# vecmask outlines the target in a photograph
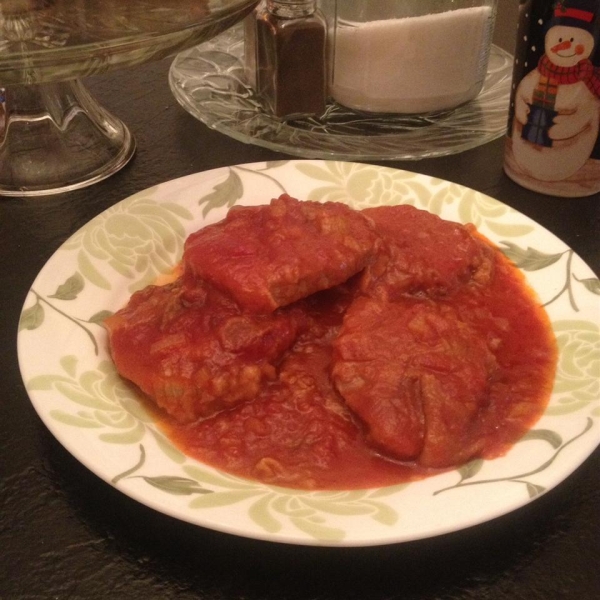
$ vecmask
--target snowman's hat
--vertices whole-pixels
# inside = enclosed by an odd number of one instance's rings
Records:
[[[593,35],[597,33],[598,27],[598,2],[595,0],[564,0],[556,2],[554,9],[554,13],[549,25],[551,27],[560,25],[580,28],[587,31]]]

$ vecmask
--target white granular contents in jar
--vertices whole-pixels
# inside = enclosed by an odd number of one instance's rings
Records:
[[[475,97],[479,92],[486,72],[492,11],[491,7],[474,7],[421,16],[374,21],[337,27],[331,96],[342,105],[361,110],[381,112],[421,113],[452,108]]]

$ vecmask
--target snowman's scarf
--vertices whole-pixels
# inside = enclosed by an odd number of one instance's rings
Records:
[[[538,66],[538,70],[542,75],[553,81],[556,85],[577,83],[579,81],[584,82],[589,89],[596,97],[600,97],[600,68],[596,68],[588,58],[581,61],[576,65],[572,67],[559,67],[551,62],[547,55],[543,55],[540,60]]]

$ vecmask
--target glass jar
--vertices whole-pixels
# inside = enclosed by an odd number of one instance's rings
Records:
[[[299,115],[319,115],[324,112],[326,104],[327,76],[326,61],[326,35],[327,29],[324,17],[316,4],[316,0],[265,0],[259,4],[245,24],[245,63],[248,82],[254,87],[266,110],[278,117],[284,118]]]
[[[414,114],[451,109],[476,97],[482,88],[486,73],[496,12],[497,0],[388,0],[384,3],[370,0],[323,0],[323,6],[330,20],[330,66],[329,89],[331,97],[340,104],[355,110],[373,112]]]

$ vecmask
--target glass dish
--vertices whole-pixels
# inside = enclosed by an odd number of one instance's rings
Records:
[[[452,110],[415,116],[359,113],[330,101],[322,118],[281,120],[268,113],[247,83],[244,74],[243,54],[244,50],[243,27],[237,25],[210,41],[181,53],[175,58],[170,71],[170,86],[178,102],[192,115],[210,127],[235,139],[304,158],[332,158],[348,160],[411,160],[455,154],[491,141],[503,135],[506,129],[512,72],[512,56],[495,45],[491,49],[487,74],[482,90],[476,99]]]
[[[131,158],[135,149],[135,142],[126,125],[105,110],[87,91],[79,78],[159,59],[209,39],[244,17],[254,7],[254,0],[128,0],[0,0],[0,186],[0,196],[39,196],[83,187],[105,178],[122,168]]]

